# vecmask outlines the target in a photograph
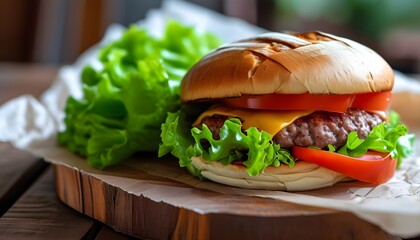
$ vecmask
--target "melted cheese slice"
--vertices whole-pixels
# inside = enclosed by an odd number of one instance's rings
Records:
[[[213,116],[214,115],[222,115],[232,117],[236,117],[242,120],[242,129],[247,129],[251,127],[255,127],[260,130],[263,130],[269,133],[272,137],[278,132],[282,129],[286,127],[294,121],[299,118],[310,114],[314,112],[310,110],[308,111],[304,110],[300,111],[284,111],[264,110],[242,109],[236,109],[228,107],[229,106],[214,105],[206,111],[202,113],[194,123],[194,126],[198,125],[204,118]]]

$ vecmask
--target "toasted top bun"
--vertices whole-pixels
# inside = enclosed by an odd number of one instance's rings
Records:
[[[243,95],[278,94],[299,94],[303,93],[320,94],[341,94],[364,93],[388,91],[392,89],[394,81],[393,71],[386,61],[374,51],[358,43],[351,40],[320,32],[308,32],[291,34],[279,33],[266,33],[253,38],[236,42],[222,46],[206,56],[191,69],[185,77],[181,86],[181,100],[185,102],[204,99],[235,97]]]
[[[287,191],[301,191],[317,189],[334,185],[335,183],[354,180],[341,174],[315,164],[303,161],[297,161],[294,167],[290,168],[286,165],[281,165],[278,167],[270,167],[265,168],[264,172],[256,176],[250,176],[246,171],[246,167],[242,165],[224,165],[218,162],[209,162],[200,157],[192,157],[192,163],[197,169],[201,170],[201,175],[212,181],[231,186],[252,189],[278,190]]]

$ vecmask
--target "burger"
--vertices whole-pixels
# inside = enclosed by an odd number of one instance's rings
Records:
[[[403,158],[407,157],[412,151],[414,136],[407,133],[407,127],[400,123],[398,114],[388,111],[394,80],[393,70],[383,58],[367,47],[348,39],[321,32],[305,32],[301,33],[268,33],[221,46],[203,58],[188,71],[181,84],[181,97],[184,107],[176,113],[170,113],[162,127],[159,155],[162,156],[170,152],[179,159],[180,166],[185,167],[196,177],[240,188],[299,191],[323,188],[344,181],[358,180],[374,184],[380,184],[390,179]]]

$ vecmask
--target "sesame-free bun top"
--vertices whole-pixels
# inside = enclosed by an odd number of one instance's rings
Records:
[[[185,102],[203,99],[238,97],[242,95],[279,94],[299,94],[303,93],[320,94],[341,94],[364,93],[388,91],[392,89],[394,81],[393,71],[386,61],[375,52],[367,47],[348,39],[320,32],[290,33],[267,33],[248,39],[224,45],[206,56],[194,66],[183,79],[181,87],[181,100]]]

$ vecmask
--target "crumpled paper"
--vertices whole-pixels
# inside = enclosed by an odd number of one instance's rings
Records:
[[[137,164],[131,166],[156,175],[160,175],[198,187],[222,193],[256,196],[277,199],[295,203],[334,209],[352,212],[361,218],[377,225],[386,231],[392,234],[406,237],[420,235],[420,150],[420,144],[417,140],[416,151],[413,156],[404,162],[401,168],[389,182],[378,186],[360,183],[344,183],[330,188],[298,193],[241,189],[221,186],[210,182],[204,182],[188,177],[182,177],[178,174],[173,175],[169,172],[157,171],[158,161]],[[55,161],[60,158],[65,159],[75,159],[74,155],[57,146],[55,138],[56,132],[63,129],[63,110],[68,95],[81,97],[81,90],[79,77],[82,67],[88,62],[99,67],[100,63],[96,59],[96,52],[98,47],[120,36],[124,28],[118,25],[112,25],[108,29],[102,41],[81,55],[75,63],[69,66],[65,66],[60,69],[53,84],[38,100],[31,96],[25,95],[9,101],[0,107],[0,141],[10,142],[16,147],[44,157],[48,161]],[[180,1],[164,1],[161,9],[150,11],[146,18],[138,23],[157,35],[161,34],[167,19],[175,19],[184,23],[197,26],[198,29],[209,30],[228,42],[252,36],[266,31],[240,20],[229,18],[199,7]],[[402,98],[407,92],[412,96],[411,101],[420,101],[420,83],[402,74],[397,72],[394,91],[397,98],[400,92]],[[420,134],[420,122],[418,126],[414,123],[411,128]],[[179,207],[194,210],[190,205],[177,203]],[[415,105],[419,102],[406,102],[407,106]]]

